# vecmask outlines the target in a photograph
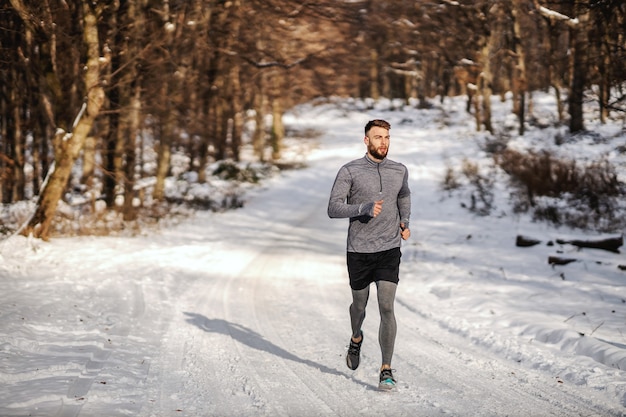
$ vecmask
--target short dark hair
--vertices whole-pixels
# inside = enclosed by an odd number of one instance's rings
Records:
[[[367,136],[372,127],[381,127],[387,130],[390,130],[391,126],[387,121],[380,119],[376,119],[374,120],[370,120],[365,126],[365,135]]]

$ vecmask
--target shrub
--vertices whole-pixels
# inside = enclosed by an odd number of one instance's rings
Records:
[[[225,180],[245,182],[258,183],[259,179],[258,172],[249,166],[243,168],[233,161],[225,160],[227,161],[221,161],[212,174],[220,178]]]
[[[455,171],[451,166],[447,166],[443,182],[441,186],[443,190],[449,192],[458,189],[461,185],[459,181],[458,177]]]
[[[481,215],[486,215],[490,214],[493,208],[493,202],[494,198],[493,191],[494,179],[482,174],[481,173],[478,164],[477,164],[465,159],[462,166],[462,172],[468,180],[473,189],[470,196],[471,203],[469,207],[470,211],[474,212]]]
[[[564,224],[584,229],[592,226],[607,231],[621,226],[622,221],[619,212],[619,198],[623,195],[624,186],[618,179],[615,168],[605,158],[582,166],[578,165],[574,160],[559,159],[547,151],[523,153],[508,149],[494,155],[495,162],[511,179],[518,192],[513,193],[515,210],[520,211],[532,210],[534,220],[545,220],[558,225]]]
[[[478,164],[467,159],[464,159],[461,165],[459,174],[451,165],[447,167],[444,178],[441,184],[441,188],[450,193],[455,190],[469,189],[469,204],[463,202],[462,206],[475,213],[481,215],[486,215],[490,214],[493,208],[493,199],[494,201],[493,188],[494,180],[481,172]]]

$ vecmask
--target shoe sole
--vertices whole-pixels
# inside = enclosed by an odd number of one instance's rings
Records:
[[[355,370],[358,368],[359,364],[359,359],[357,359],[355,364],[354,365],[348,356],[346,359],[346,362],[349,369],[354,370]]]
[[[396,389],[397,388],[395,383],[385,382],[380,382],[378,388],[379,386],[379,390],[384,391],[395,391]]]

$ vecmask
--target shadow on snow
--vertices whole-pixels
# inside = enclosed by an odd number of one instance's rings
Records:
[[[221,319],[210,319],[200,314],[195,313],[185,312],[184,314],[189,317],[185,321],[207,332],[212,333],[220,333],[231,337],[235,340],[257,350],[281,357],[281,358],[306,365],[319,370],[324,373],[337,376],[342,376],[355,382],[369,389],[376,389],[376,387],[358,380],[351,376],[337,370],[307,359],[303,359],[265,339],[262,335],[244,326]]]

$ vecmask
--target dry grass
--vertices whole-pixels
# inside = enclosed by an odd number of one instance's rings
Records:
[[[497,209],[493,192],[497,174],[497,168],[501,169],[510,179],[509,186],[512,208],[515,213],[530,213],[534,220],[548,222],[558,226],[563,225],[580,229],[607,232],[621,231],[626,225],[626,205],[621,202],[626,194],[624,184],[619,181],[615,167],[605,158],[584,164],[573,160],[559,158],[547,151],[535,152],[522,152],[501,148],[493,153],[494,167],[482,170],[478,164],[466,159],[457,167],[448,166],[442,182],[442,189],[450,194],[455,190],[463,200],[461,206],[479,215],[489,215]]]
[[[559,225],[563,224],[584,229],[593,228],[607,231],[621,226],[623,222],[619,213],[619,200],[624,194],[624,186],[618,179],[616,171],[609,161],[604,158],[584,165],[572,160],[559,159],[547,151],[523,153],[511,150],[505,150],[494,155],[494,159],[497,165],[510,176],[513,185],[519,192],[513,193],[515,210],[519,212],[532,211],[534,219],[547,221]]]

